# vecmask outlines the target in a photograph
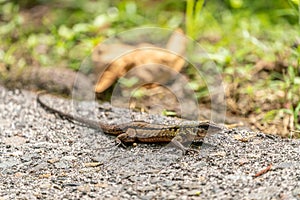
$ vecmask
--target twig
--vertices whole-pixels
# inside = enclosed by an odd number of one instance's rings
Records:
[[[264,169],[255,174],[254,177],[258,177],[266,173],[272,168],[272,164],[271,164]]]

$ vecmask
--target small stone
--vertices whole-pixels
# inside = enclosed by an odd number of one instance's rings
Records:
[[[226,156],[226,152],[224,151],[218,151],[218,152],[210,154],[210,156],[215,156],[213,157],[218,156],[225,157]]]
[[[78,186],[77,189],[79,191],[86,193],[91,191],[91,189],[89,185],[81,185],[83,186]]]
[[[12,153],[11,154],[11,155],[16,157],[19,156],[23,155],[23,152],[21,151],[16,151]]]
[[[70,167],[68,163],[63,161],[62,161],[55,163],[55,167],[59,169],[65,169]]]
[[[188,191],[187,194],[189,196],[199,196],[201,193],[201,191],[197,190],[190,190],[192,191]]]
[[[51,184],[42,184],[38,187],[42,189],[47,189],[51,188]]]
[[[278,164],[276,168],[281,169],[290,168],[294,166],[295,166],[295,164],[291,162],[283,162],[279,164],[279,166]]]
[[[300,198],[300,187],[296,188],[292,191],[293,195],[294,196],[298,198]]]
[[[72,161],[78,159],[74,156],[65,156],[60,159],[63,160]]]
[[[28,162],[32,160],[31,156],[25,155],[26,156],[22,156],[21,159],[22,162]]]
[[[168,197],[168,199],[172,200],[173,199],[177,199],[176,195],[172,194],[171,193]]]
[[[238,161],[239,165],[243,165],[249,162],[250,161],[246,158],[240,158]]]
[[[108,186],[108,184],[106,183],[98,183],[93,186],[97,187],[102,188],[107,188]]]
[[[192,189],[194,189],[199,188],[199,184],[197,183],[188,183],[181,185],[181,188]]]
[[[32,168],[30,170],[31,173],[39,172],[43,170],[47,170],[48,168],[48,164],[46,162],[42,162],[38,164]]]
[[[25,174],[20,172],[16,172],[15,175],[16,178],[22,178]]]
[[[20,146],[25,143],[26,143],[26,139],[24,137],[16,136],[11,136],[13,137],[8,137],[3,139],[3,140],[5,144],[5,145],[16,146]]]
[[[142,192],[151,191],[155,190],[155,186],[140,186],[136,188],[138,189],[137,190]]]
[[[162,182],[162,185],[166,187],[170,187],[174,185],[175,184],[171,181],[166,181]]]
[[[39,175],[39,178],[47,178],[51,177],[51,173],[47,173]]]
[[[64,177],[68,176],[68,173],[64,172],[62,172],[57,176],[60,177]]]
[[[1,163],[0,164],[0,168],[4,169],[13,167],[14,166],[20,163],[16,160],[9,160]]]
[[[160,182],[160,179],[155,177],[156,178],[151,179],[150,182],[152,184],[156,184]]]

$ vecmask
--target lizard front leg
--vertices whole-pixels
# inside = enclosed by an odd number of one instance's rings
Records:
[[[126,130],[126,132],[121,134],[116,137],[116,143],[119,145],[123,145],[121,146],[125,147],[124,143],[134,143],[136,140],[136,134],[134,129],[132,128],[130,128]]]
[[[183,153],[184,154],[186,154],[188,152],[194,152],[198,153],[198,151],[194,149],[188,148],[190,147],[186,147],[181,143],[183,143],[183,139],[182,136],[177,135],[177,136],[172,139],[171,142],[176,148],[180,149]]]

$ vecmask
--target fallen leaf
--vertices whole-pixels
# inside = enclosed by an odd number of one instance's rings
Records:
[[[108,88],[119,78],[125,75],[134,68],[141,68],[131,72],[131,77],[136,77],[143,83],[152,83],[156,82],[162,84],[169,80],[172,76],[174,72],[178,72],[183,68],[185,61],[182,57],[184,54],[186,46],[186,38],[181,30],[176,30],[171,36],[166,46],[166,49],[155,46],[151,44],[142,44],[135,46],[120,44],[113,44],[109,45],[105,44],[100,44],[93,52],[92,58],[94,63],[96,64],[96,73],[99,74],[99,78],[95,87],[95,92],[100,93],[104,91]]]
[[[263,169],[254,175],[254,177],[258,177],[266,173],[270,170],[271,170],[272,166],[272,164],[268,165],[265,169]]]

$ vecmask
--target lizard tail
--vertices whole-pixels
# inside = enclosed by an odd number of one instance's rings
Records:
[[[73,115],[68,113],[65,113],[52,107],[51,107],[45,103],[41,100],[43,95],[49,94],[45,91],[39,91],[37,95],[37,99],[36,99],[38,104],[45,109],[52,113],[57,114],[61,117],[66,119],[69,120],[73,121],[73,124],[75,121],[80,122],[82,121],[82,118],[78,116]],[[98,123],[92,120],[86,119],[84,119],[84,125],[86,125],[91,128],[98,129],[102,129],[100,128]]]

